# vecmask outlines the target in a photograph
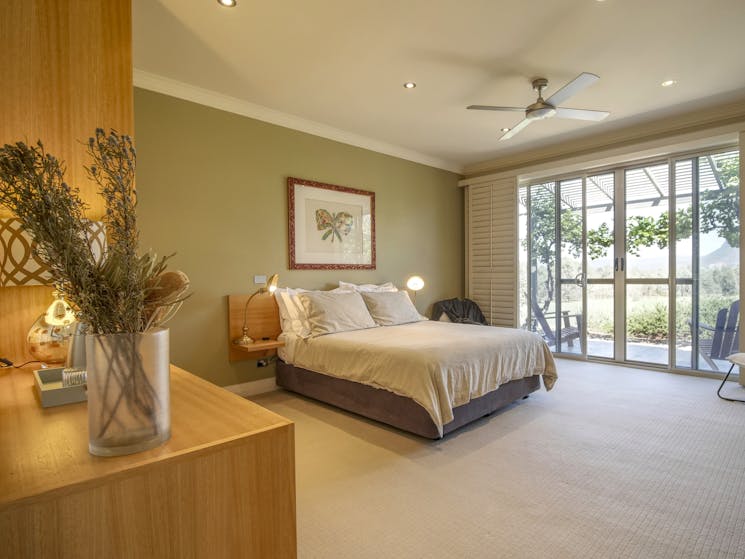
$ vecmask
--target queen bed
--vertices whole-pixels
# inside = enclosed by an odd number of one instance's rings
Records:
[[[516,329],[428,321],[417,313],[405,292],[361,292],[353,291],[313,292],[285,289],[276,294],[282,332],[278,339],[285,344],[278,351],[277,384],[281,387],[424,437],[435,439],[517,400],[540,388],[541,375],[548,391],[556,381],[556,368],[550,351],[538,334]]]

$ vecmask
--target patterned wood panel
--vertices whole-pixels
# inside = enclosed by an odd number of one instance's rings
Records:
[[[11,0],[0,3],[0,66],[3,70],[3,93],[0,97],[0,142],[7,143],[21,140],[32,142],[42,138],[47,150],[67,163],[67,182],[80,188],[82,197],[89,205],[88,217],[95,220],[101,217],[104,209],[94,186],[84,175],[85,147],[81,142],[88,138],[97,127],[117,129],[121,133],[133,134],[133,106],[131,46],[131,0],[108,0],[104,3],[85,0]],[[51,289],[44,287],[0,287],[0,356],[18,360],[29,359],[25,346],[25,333],[35,319],[51,301]],[[0,215],[8,215],[7,211],[0,210]]]

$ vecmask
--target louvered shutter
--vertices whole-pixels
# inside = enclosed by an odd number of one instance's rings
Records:
[[[517,187],[515,178],[510,178],[467,187],[467,260],[466,264],[467,296],[478,304],[490,324],[497,326],[517,327],[517,255],[518,247],[517,224]]]

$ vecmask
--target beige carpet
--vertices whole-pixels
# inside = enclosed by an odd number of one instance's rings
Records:
[[[564,360],[559,360],[559,379],[553,392],[540,391],[524,401],[438,441],[430,442],[283,391],[259,396],[254,400],[296,422],[297,501],[299,552],[300,559],[415,558],[745,558],[745,404],[723,402],[714,395],[718,381]],[[728,383],[728,391],[743,397],[745,392],[736,383]]]

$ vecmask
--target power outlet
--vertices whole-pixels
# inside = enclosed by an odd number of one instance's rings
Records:
[[[265,275],[255,275],[254,278],[254,284],[257,285],[263,285],[267,283],[267,276]]]

